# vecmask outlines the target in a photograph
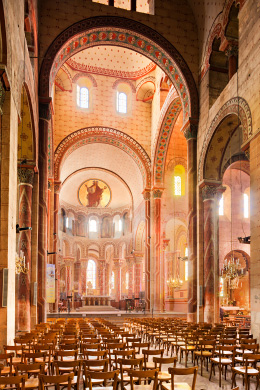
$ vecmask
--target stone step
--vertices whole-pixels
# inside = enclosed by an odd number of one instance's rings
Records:
[[[95,305],[91,305],[89,306],[84,306],[76,309],[77,312],[107,312],[111,311],[112,312],[117,311],[115,312],[119,311],[119,310],[111,306],[105,305],[99,306]]]

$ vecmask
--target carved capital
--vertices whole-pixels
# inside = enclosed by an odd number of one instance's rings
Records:
[[[143,197],[145,201],[149,201],[150,200],[151,194],[149,189],[145,189],[142,194],[143,194]]]
[[[238,43],[236,42],[232,42],[230,43],[229,43],[225,51],[225,55],[229,58],[232,56],[233,56],[237,57],[238,55]]]
[[[55,181],[54,184],[54,192],[55,194],[59,194],[60,192],[61,186],[61,182]]]
[[[163,190],[161,189],[153,189],[153,198],[156,199],[161,199],[163,192]]]
[[[244,151],[245,155],[250,162],[250,147],[249,147]]]
[[[227,188],[221,185],[217,186],[208,184],[210,185],[205,185],[202,189],[202,195],[203,201],[210,200],[219,200],[226,189]]]
[[[183,130],[182,130],[185,137],[187,141],[191,139],[196,139],[197,137],[198,125],[198,121],[194,119],[190,118],[190,119],[184,126]]]
[[[33,169],[23,168],[18,168],[17,172],[18,176],[19,183],[20,185],[25,184],[30,184],[32,187],[33,185],[34,175],[34,171]]]

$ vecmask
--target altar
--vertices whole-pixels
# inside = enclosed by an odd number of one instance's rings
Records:
[[[82,301],[84,306],[111,306],[111,302],[112,298],[108,296],[100,295],[88,295],[82,297]]]

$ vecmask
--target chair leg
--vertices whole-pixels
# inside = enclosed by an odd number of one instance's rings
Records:
[[[210,371],[209,382],[211,379],[213,368],[213,362],[211,362],[211,367]]]
[[[221,385],[222,373],[222,367],[220,363],[219,368],[219,386],[221,389]]]

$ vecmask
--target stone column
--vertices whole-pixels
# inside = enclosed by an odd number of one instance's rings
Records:
[[[57,253],[53,256],[54,260],[55,268],[55,312],[57,312],[58,311],[59,295],[58,283],[60,275],[59,276],[58,267],[58,258],[59,254],[58,241],[58,225],[59,221],[58,220],[59,202],[60,182],[55,182],[54,185],[54,211],[53,220],[54,224],[53,229],[53,251]]]
[[[120,260],[118,259],[113,259],[114,263],[115,281],[115,286],[116,298],[116,302],[119,302],[121,298],[121,267]]]
[[[190,119],[183,130],[187,143],[187,177],[188,189],[187,187],[188,195],[188,218],[187,222],[188,228],[188,274],[188,306],[187,321],[193,322],[197,320],[197,194],[197,129],[197,121]]]
[[[132,299],[133,295],[134,287],[134,282],[133,284],[134,278],[134,260],[133,256],[128,256],[126,260],[127,266],[127,271],[129,274],[129,280],[128,297],[130,299]]]
[[[163,257],[162,266],[161,285],[161,293],[163,302],[162,305],[163,312],[165,312],[165,304],[166,288],[167,278],[166,274],[168,274],[167,259],[166,253],[170,240],[170,239],[163,238],[162,246],[163,248]]]
[[[237,71],[238,63],[238,42],[229,42],[225,51],[225,53],[228,58],[228,63],[229,81]]]
[[[29,230],[19,232],[18,247],[18,254],[23,253],[25,257],[25,266],[27,270],[27,273],[20,273],[18,276],[18,281],[17,324],[17,330],[30,332],[31,325],[30,324],[30,305],[31,279],[30,275],[32,266],[31,259],[31,231]],[[32,227],[32,216],[31,212],[32,208],[32,197],[34,174],[34,170],[26,168],[18,168],[19,192],[19,217],[18,222],[20,228],[25,227]]]
[[[151,193],[149,189],[145,189],[143,193],[143,195],[145,202],[145,300],[146,310],[150,310],[151,308],[151,198],[150,200]],[[130,273],[129,275],[129,281],[130,279]]]
[[[99,259],[99,274],[100,290],[100,295],[105,295],[105,260],[103,259]]]
[[[46,275],[47,253],[47,246],[48,212],[47,208],[48,196],[48,129],[51,125],[52,105],[51,106],[52,98],[40,98],[39,113],[39,160],[39,219],[38,232],[39,236],[38,243],[38,296],[37,300],[38,314],[38,322],[46,322]]]
[[[139,294],[141,290],[142,266],[142,257],[138,256],[135,255],[135,291],[135,298],[139,298]]]
[[[204,204],[204,321],[210,323],[219,322],[219,316],[219,260],[218,255],[219,251],[218,232],[218,222],[219,218],[218,209],[219,199],[225,188],[219,185],[210,185],[203,182],[202,192],[202,196]]]
[[[152,255],[154,274],[154,311],[162,311],[162,307],[161,284],[161,197],[163,192],[162,189],[157,188],[153,188],[154,209],[153,218],[153,246],[152,250],[153,256]]]

